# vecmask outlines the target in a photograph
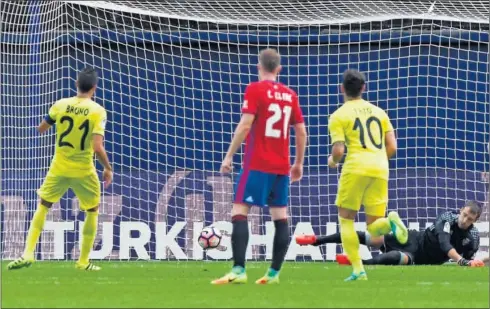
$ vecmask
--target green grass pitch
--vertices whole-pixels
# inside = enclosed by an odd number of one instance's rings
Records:
[[[208,282],[230,270],[230,262],[169,262],[163,261],[139,262],[98,262],[104,268],[99,272],[85,272],[74,269],[74,262],[38,262],[29,268],[7,272],[5,260],[2,264],[2,308],[34,307],[39,308],[145,308],[182,307],[193,308],[226,307],[258,308],[276,307],[300,308],[331,307],[372,307],[383,308],[394,307],[441,308],[489,308],[489,268],[466,268],[455,266],[367,267],[369,282],[342,282],[350,274],[350,267],[340,266],[333,263],[312,263],[286,262],[282,271],[280,285],[258,286],[253,282],[265,273],[269,263],[257,262],[247,264],[249,283],[245,285],[213,286]]]

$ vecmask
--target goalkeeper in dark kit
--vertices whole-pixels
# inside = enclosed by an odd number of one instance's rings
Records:
[[[482,204],[476,201],[468,201],[459,212],[448,211],[441,214],[437,217],[436,222],[424,231],[410,230],[408,240],[405,244],[400,244],[392,234],[379,237],[372,237],[366,232],[357,232],[361,244],[379,248],[382,253],[373,258],[362,261],[366,265],[439,265],[452,260],[456,262],[461,266],[479,267],[484,266],[484,262],[488,263],[488,257],[482,261],[474,258],[480,243],[478,230],[473,224],[478,220],[482,212]],[[300,245],[310,245],[317,246],[328,243],[341,243],[340,232],[326,236],[304,235],[296,235],[296,242]],[[351,264],[345,254],[337,255],[336,259],[339,264]]]

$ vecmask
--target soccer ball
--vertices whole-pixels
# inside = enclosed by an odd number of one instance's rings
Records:
[[[222,237],[222,235],[219,230],[211,226],[207,227],[205,227],[201,232],[198,238],[198,242],[200,246],[204,249],[212,249],[217,248],[220,244]]]

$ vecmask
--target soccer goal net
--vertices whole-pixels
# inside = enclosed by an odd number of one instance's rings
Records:
[[[298,92],[309,135],[304,177],[300,183],[291,185],[289,210],[291,235],[305,233],[330,234],[338,231],[335,201],[339,171],[326,168],[329,151],[328,117],[342,102],[339,87],[343,71],[349,68],[361,70],[367,76],[367,90],[364,97],[386,110],[396,128],[399,150],[390,164],[391,170],[389,209],[398,211],[406,224],[415,229],[424,229],[440,212],[459,209],[467,199],[487,201],[488,183],[482,179],[482,172],[488,172],[489,110],[489,10],[487,1],[146,1],[2,1],[0,10],[1,70],[1,239],[3,260],[21,255],[29,223],[38,201],[36,193],[49,166],[54,149],[54,130],[40,137],[35,128],[57,99],[74,95],[77,72],[87,66],[95,67],[101,77],[94,100],[104,106],[108,113],[106,145],[115,170],[114,184],[103,193],[97,239],[91,259],[121,259],[194,260],[231,258],[230,238],[225,236],[223,243],[228,249],[203,252],[196,241],[202,227],[212,224],[231,233],[230,213],[234,181],[241,157],[235,156],[235,174],[219,175],[218,170],[239,119],[243,93],[247,84],[257,79],[258,52],[265,47],[275,48],[281,53],[283,69],[278,80]],[[79,253],[79,236],[84,217],[73,194],[69,192],[51,211],[37,250],[37,259],[75,259]],[[274,227],[266,211],[254,207],[249,219],[251,232],[248,260],[271,259]],[[300,247],[291,241],[286,259],[300,261],[333,259],[340,246]],[[488,233],[488,210],[478,227]],[[365,229],[363,212],[358,217],[358,230]],[[488,237],[482,237],[482,247],[488,246]],[[367,248],[363,248],[363,257],[372,254]]]

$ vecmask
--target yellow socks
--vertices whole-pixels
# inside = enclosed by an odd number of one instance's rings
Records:
[[[23,257],[30,260],[34,259],[34,252],[48,214],[49,208],[40,204],[35,212],[29,228]],[[82,239],[80,256],[79,261],[83,264],[89,263],[89,255],[92,249],[97,230],[98,212],[86,212],[86,216],[82,233],[83,237]]]
[[[377,237],[380,236],[385,235],[391,232],[391,226],[389,221],[388,218],[379,218],[371,224],[367,226],[367,230],[371,236]]]
[[[354,227],[354,221],[340,217],[339,217],[341,237],[343,247],[353,267],[353,271],[356,275],[364,271],[364,269],[359,250],[360,244],[359,239]]]
[[[78,261],[82,264],[89,264],[89,256],[93,246],[96,235],[97,229],[98,216],[98,212],[92,212],[86,211],[85,221],[83,227],[82,235],[81,248],[80,256]]]
[[[45,206],[40,204],[36,210],[32,219],[27,236],[25,249],[23,255],[24,259],[34,259],[34,252],[45,222],[47,214],[48,214],[49,208]]]

